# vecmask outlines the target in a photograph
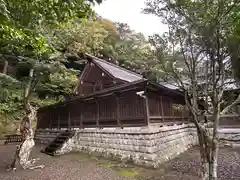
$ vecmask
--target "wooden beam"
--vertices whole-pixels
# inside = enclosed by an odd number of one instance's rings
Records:
[[[161,109],[161,115],[163,118],[162,117],[162,122],[164,122],[164,114],[163,105],[162,96],[160,97]]]
[[[170,118],[175,119],[173,118],[178,119],[183,118],[180,116],[175,117],[177,116],[149,116],[149,119],[165,119]]]
[[[144,96],[144,109],[145,121],[146,125],[149,125],[150,121],[149,116],[150,118],[149,111],[149,104],[148,97],[147,94],[145,98]]]

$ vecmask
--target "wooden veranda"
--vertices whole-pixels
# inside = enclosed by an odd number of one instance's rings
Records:
[[[182,93],[176,90],[172,90],[158,84],[149,81],[145,79],[144,79],[113,87],[81,97],[82,96],[75,97],[67,101],[56,104],[55,105],[47,106],[38,110],[38,118],[37,129],[43,129],[50,128],[48,129],[73,128],[94,128],[113,127],[146,126],[155,123],[159,123],[184,122],[188,120],[188,113],[184,107],[184,99]]]

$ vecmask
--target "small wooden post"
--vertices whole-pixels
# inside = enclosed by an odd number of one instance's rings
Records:
[[[75,111],[74,118],[74,128],[77,128],[77,121],[76,117],[76,113]]]
[[[96,99],[96,106],[97,110],[96,115],[96,126],[99,127],[99,121],[100,117],[99,104],[98,99]]]
[[[144,112],[145,116],[145,120],[147,126],[148,124],[149,126],[150,120],[149,116],[150,118],[149,110],[149,102],[148,97],[145,93],[144,102],[144,106],[145,112],[144,110],[145,114]]]
[[[185,108],[184,105],[182,110],[181,117],[183,123],[184,120],[184,112]]]
[[[170,99],[170,103],[171,107],[170,105],[171,109],[171,114],[173,118],[173,120],[175,120],[173,107],[173,103],[172,99]]]
[[[83,111],[81,107],[80,116],[80,129],[83,129]]]
[[[119,98],[116,94],[116,114],[117,126],[121,126],[122,127],[120,120],[120,109]]]
[[[57,121],[57,128],[60,129],[60,121],[59,123],[60,119],[58,114]]]
[[[164,115],[163,106],[162,95],[160,98],[161,108],[161,110],[162,122],[164,122]]]
[[[71,114],[69,110],[68,115],[68,129],[71,129]]]
[[[49,122],[49,129],[52,129],[52,120],[51,115],[50,113]]]
[[[162,103],[158,101],[158,98],[157,101],[157,115],[160,116],[160,103]]]

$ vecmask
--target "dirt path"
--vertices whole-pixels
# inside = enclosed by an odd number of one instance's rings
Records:
[[[16,172],[5,172],[5,168],[13,156],[15,145],[5,145],[7,146],[0,145],[0,180],[196,180],[200,179],[199,176],[200,165],[199,160],[199,153],[197,149],[192,149],[187,152],[182,154],[177,158],[167,163],[164,163],[159,169],[147,169],[126,164],[116,161],[112,161],[81,153],[73,153],[58,157],[53,157],[40,153],[40,147],[36,147],[32,153],[34,157],[39,157],[42,159],[38,162],[47,165],[43,170],[22,170],[19,166]],[[240,180],[240,149],[230,149],[226,148],[220,150],[219,165],[218,172],[219,176],[219,180]]]

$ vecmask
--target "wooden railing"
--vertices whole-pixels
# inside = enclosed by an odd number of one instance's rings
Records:
[[[22,135],[14,134],[10,134],[12,135],[5,135],[5,140],[4,144],[6,144],[14,142],[21,142],[22,140]]]

